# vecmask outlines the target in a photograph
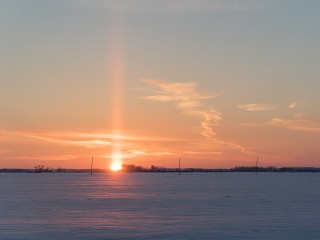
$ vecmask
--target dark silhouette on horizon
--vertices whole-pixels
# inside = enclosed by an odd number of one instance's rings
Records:
[[[159,166],[151,165],[150,168],[139,166],[131,164],[123,164],[120,172],[124,172],[151,173],[167,173],[165,172],[187,173],[200,172],[207,173],[230,172],[253,172],[257,174],[257,172],[279,172],[277,173],[285,172],[296,173],[301,172],[316,173],[320,172],[320,168],[316,167],[273,167],[275,166],[264,167],[252,166],[239,166],[232,168],[170,168]],[[111,171],[108,169],[92,169],[94,168],[86,169],[67,169],[59,167],[55,169],[42,165],[38,165],[33,169],[7,168],[0,169],[0,172],[17,173],[21,172],[28,173],[80,173],[85,172],[94,173],[105,173]]]

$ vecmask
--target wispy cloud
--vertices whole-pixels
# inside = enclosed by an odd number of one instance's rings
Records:
[[[69,145],[78,146],[88,148],[103,148],[111,144],[111,142],[103,140],[97,139],[70,139],[58,138],[54,138],[46,136],[36,135],[25,135],[25,136],[45,141],[49,143],[51,143],[68,146]]]
[[[201,135],[211,142],[217,148],[222,149],[229,148],[238,150],[244,153],[248,153],[244,147],[238,144],[233,143],[229,141],[223,140],[216,136],[216,126],[220,125],[220,122],[222,118],[222,113],[215,109],[211,107],[205,106],[204,100],[220,96],[220,94],[201,93],[197,89],[197,83],[193,82],[189,83],[183,83],[171,82],[160,80],[143,80],[147,83],[157,88],[156,94],[143,97],[144,99],[163,102],[173,102],[182,113],[191,116],[199,117],[200,121],[199,127]]]
[[[0,129],[0,133],[5,141],[12,141],[26,142],[35,141],[34,144],[47,143],[55,145],[81,147],[81,148],[92,149],[99,151],[103,150],[107,153],[110,152],[110,147],[121,142],[121,145],[123,157],[128,159],[137,157],[137,155],[154,156],[160,156],[172,155],[177,154],[170,150],[168,151],[167,147],[162,147],[164,146],[170,145],[170,142],[177,142],[182,143],[188,141],[187,139],[176,138],[154,137],[130,135],[113,134],[93,132],[80,132],[58,131],[39,132],[37,131],[9,131]],[[51,156],[46,157],[40,156],[36,157],[32,155],[27,158],[23,155],[20,159],[37,159],[48,160],[65,159],[66,157],[61,158],[54,156],[51,159]],[[110,156],[104,155],[103,157],[112,158],[112,152]],[[150,144],[150,142],[159,144],[158,146]],[[9,151],[0,152],[0,154],[4,154]],[[140,150],[147,146],[148,146],[148,149]],[[68,157],[72,155],[64,155]],[[139,149],[137,150],[131,150],[133,149]],[[83,154],[82,150],[81,154]]]
[[[27,156],[16,156],[6,157],[6,159],[17,160],[36,160],[53,161],[63,161],[76,159],[79,157],[75,155],[58,155],[40,156],[29,156],[25,155]]]
[[[291,103],[288,107],[292,109],[297,107],[298,103],[295,101]]]
[[[137,150],[126,150],[129,152],[136,155],[140,155],[157,156],[172,155],[176,154],[175,153],[167,151],[157,151],[143,150],[139,150],[135,149]]]
[[[282,128],[299,131],[312,132],[316,132],[316,133],[320,132],[320,121],[308,120],[294,120],[286,119],[274,118],[266,124],[269,126],[270,126]]]
[[[306,115],[308,113],[296,113],[292,116],[297,117],[302,117]]]
[[[212,108],[208,108],[204,107],[203,100],[220,96],[217,94],[211,94],[199,93],[197,90],[197,83],[193,82],[189,83],[170,82],[159,80],[143,80],[147,83],[160,89],[156,95],[152,95],[142,98],[149,100],[165,102],[175,102],[177,107],[185,114],[199,117],[201,120],[201,134],[207,138],[211,140],[215,138],[215,133],[214,126],[219,124],[219,122],[221,119],[221,113],[216,110]]]
[[[4,137],[20,137],[26,138],[33,139],[54,144],[69,146],[71,145],[78,146],[88,148],[103,148],[113,144],[113,142],[120,141],[142,142],[147,141],[155,141],[159,142],[164,141],[168,142],[173,141],[183,141],[183,139],[175,138],[156,137],[140,136],[131,135],[113,134],[104,133],[86,132],[55,131],[42,132],[36,131],[7,131],[0,128],[0,134]]]
[[[305,117],[303,116],[307,115],[307,112],[296,112],[299,110],[301,111],[303,106],[307,101],[305,100],[295,100],[291,102],[288,106],[288,108],[295,112],[293,113],[293,117],[298,118]]]
[[[17,133],[23,134],[27,134],[31,136],[44,136],[53,138],[74,139],[87,139],[92,140],[99,139],[105,141],[111,142],[115,140],[119,140],[126,141],[126,140],[133,141],[150,141],[154,140],[159,141],[170,141],[183,140],[181,139],[176,138],[154,137],[138,135],[118,134],[103,133],[103,131],[97,132],[80,132],[60,131],[62,132],[56,131],[51,131],[49,132],[19,132]]]
[[[301,100],[301,99],[299,100],[295,100],[291,102],[288,106],[290,109],[294,109],[300,107],[300,106],[305,104],[306,103],[308,102],[305,100]]]
[[[277,109],[277,106],[269,104],[253,103],[251,104],[238,105],[238,108],[242,110],[249,111],[268,111]]]
[[[191,155],[220,155],[224,153],[220,151],[214,152],[198,151],[185,151],[184,154]]]
[[[62,133],[54,132],[43,132],[21,131],[9,131],[1,130],[1,134],[5,137],[16,137],[33,139],[54,144],[62,145],[67,146],[78,146],[88,148],[102,148],[107,146],[111,144],[111,142],[104,139],[100,139],[94,138],[97,136],[90,136],[86,135],[82,136],[78,133],[73,134],[69,132]]]

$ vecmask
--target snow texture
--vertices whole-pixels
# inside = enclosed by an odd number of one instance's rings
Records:
[[[180,175],[176,173],[103,173],[91,175],[87,173],[1,173],[0,178],[0,240],[31,239],[79,239],[212,239],[222,240],[229,239],[257,239],[261,240],[280,239],[299,239],[316,240],[320,239],[320,174],[304,173],[242,173],[184,173]]]

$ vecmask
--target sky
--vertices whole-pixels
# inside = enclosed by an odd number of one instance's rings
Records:
[[[260,166],[301,166],[320,167],[320,79],[320,14],[320,1],[316,0],[92,0],[63,0],[52,1],[30,0],[0,0],[0,168],[32,168],[37,165],[68,168],[89,168],[94,156],[94,168],[108,168],[113,164],[133,164],[148,167],[152,165],[177,168],[180,157],[182,167],[224,168],[254,165],[258,156]]]

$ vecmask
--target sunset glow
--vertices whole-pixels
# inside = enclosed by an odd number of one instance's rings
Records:
[[[122,169],[122,165],[119,163],[113,163],[111,166],[111,170],[114,171],[120,171]]]
[[[0,231],[1,239],[169,239],[320,239],[319,191],[320,163],[320,0],[66,0],[62,1],[16,0],[0,0]]]
[[[127,1],[58,1],[30,1],[26,5],[16,1],[1,1],[0,68],[0,168],[34,168],[37,164],[57,168],[76,168],[89,169],[91,156],[95,156],[94,168],[108,168],[125,164],[149,166],[177,167],[177,159],[181,158],[185,167],[223,168],[254,165],[257,155],[262,166],[319,166],[320,114],[319,110],[320,96],[320,73],[319,28],[320,16],[317,10],[320,4],[316,0],[309,4],[299,1],[292,4],[290,0],[224,1],[173,1]]]

